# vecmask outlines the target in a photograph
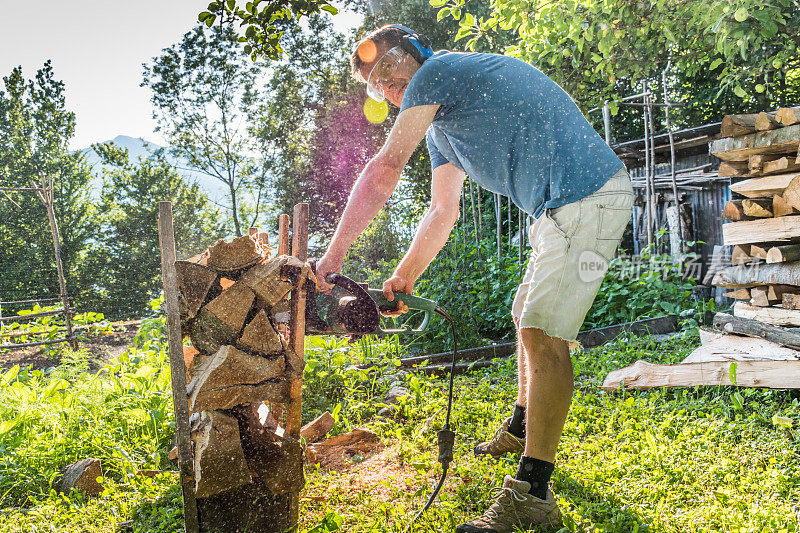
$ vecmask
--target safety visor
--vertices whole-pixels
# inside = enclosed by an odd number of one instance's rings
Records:
[[[369,97],[376,101],[380,102],[385,99],[384,92],[384,85],[391,80],[405,55],[400,46],[396,46],[385,53],[375,64],[372,68],[366,81],[367,85],[367,93]]]

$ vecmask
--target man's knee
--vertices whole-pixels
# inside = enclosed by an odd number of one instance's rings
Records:
[[[569,357],[569,346],[566,340],[556,337],[550,336],[541,329],[537,328],[519,328],[518,332],[528,359],[544,356],[555,355],[562,357]]]

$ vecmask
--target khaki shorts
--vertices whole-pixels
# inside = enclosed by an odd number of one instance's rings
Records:
[[[532,224],[528,235],[532,250],[523,280],[517,291],[512,308],[512,314],[522,328],[539,328],[549,335],[573,342],[598,291],[608,267],[632,214],[633,192],[629,175],[623,168],[618,172],[598,191],[580,200],[555,209],[549,209]]]

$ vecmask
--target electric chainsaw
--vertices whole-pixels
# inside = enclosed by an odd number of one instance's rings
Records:
[[[344,275],[336,273],[327,275],[326,281],[334,286],[328,295],[317,291],[313,283],[307,284],[306,305],[306,334],[324,334],[360,336],[373,333],[386,335],[399,334],[419,334],[426,331],[432,314],[436,313],[437,303],[425,298],[400,293],[396,293],[394,302],[387,300],[380,289],[369,288],[367,284],[359,283]],[[400,299],[412,311],[421,311],[424,315],[420,323],[415,326],[405,324],[400,328],[380,328],[381,313],[396,310]],[[316,269],[312,262],[312,270]]]

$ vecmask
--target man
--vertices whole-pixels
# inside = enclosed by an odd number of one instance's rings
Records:
[[[539,525],[558,526],[561,515],[549,486],[557,449],[572,397],[573,375],[567,342],[574,341],[631,215],[632,195],[630,180],[621,162],[590,126],[568,95],[555,83],[529,64],[498,54],[432,52],[425,38],[402,26],[392,25],[376,30],[360,43],[352,58],[352,75],[366,83],[368,94],[377,99],[385,98],[401,109],[386,142],[357,179],[331,243],[316,269],[321,290],[329,290],[323,276],[340,270],[347,249],[380,210],[396,187],[405,163],[425,135],[432,162],[431,205],[418,228],[410,247],[382,288],[391,301],[395,292],[411,294],[415,282],[445,243],[457,219],[465,173],[486,189],[508,196],[521,209],[537,218],[528,235],[533,250],[525,274],[511,309],[518,340],[519,391],[513,414],[499,429],[491,441],[477,445],[475,452],[498,456],[511,452],[522,452],[517,475],[505,477],[499,498],[482,516],[457,528],[460,533],[490,532],[506,533]]]

